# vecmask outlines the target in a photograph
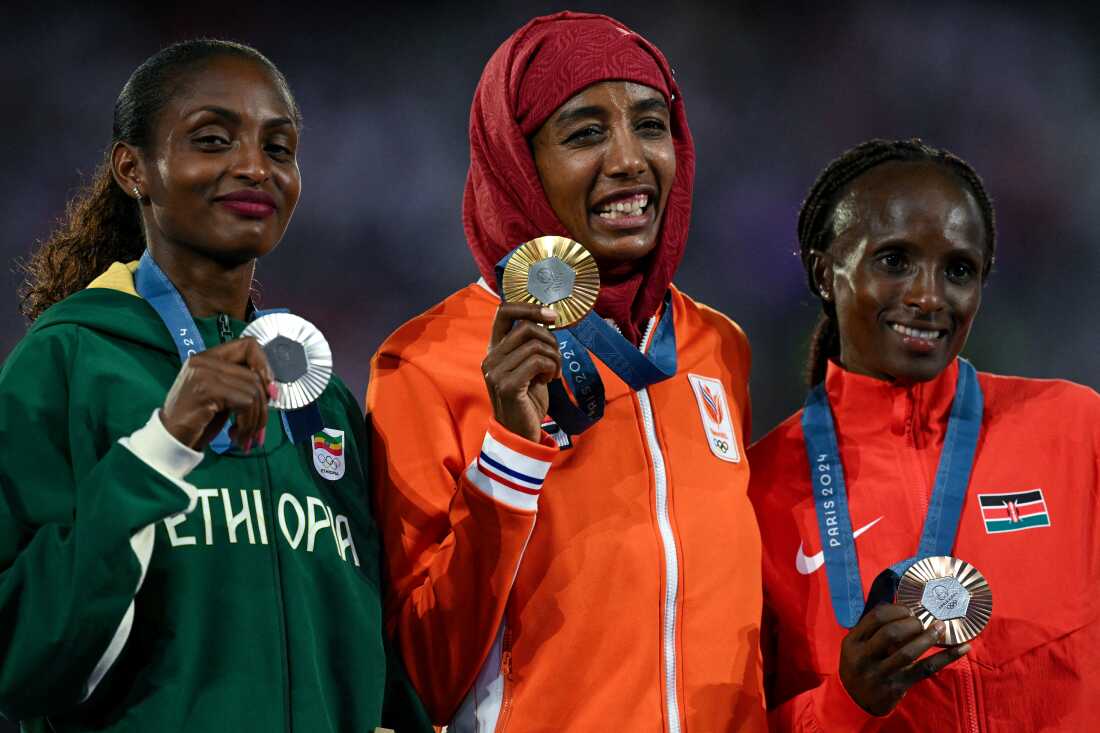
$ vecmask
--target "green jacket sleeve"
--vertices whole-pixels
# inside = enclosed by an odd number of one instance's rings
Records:
[[[70,448],[74,440],[88,439],[89,425],[69,424],[72,402],[95,399],[95,395],[70,394],[68,387],[78,335],[76,327],[55,327],[32,333],[17,346],[0,371],[0,605],[0,714],[13,720],[57,714],[84,701],[125,645],[133,615],[132,605],[152,552],[155,522],[189,509],[193,504],[184,483],[154,468],[123,442],[112,441],[98,461],[85,475],[75,475]]]

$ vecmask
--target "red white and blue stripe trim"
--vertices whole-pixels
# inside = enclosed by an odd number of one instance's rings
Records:
[[[480,453],[467,469],[467,478],[485,494],[511,507],[524,510],[533,511],[537,508],[537,501],[551,462],[533,458],[505,445],[487,432]]]

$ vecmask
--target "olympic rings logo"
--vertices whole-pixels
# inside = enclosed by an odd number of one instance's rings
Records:
[[[729,450],[729,445],[727,441],[716,438],[713,441],[714,445],[720,452],[725,453]]]
[[[342,458],[323,453],[315,453],[315,461],[319,464],[327,468],[338,469],[342,463]]]

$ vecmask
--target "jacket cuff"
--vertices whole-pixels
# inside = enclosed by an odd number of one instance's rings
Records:
[[[120,438],[119,442],[138,458],[162,475],[171,480],[187,494],[191,502],[187,512],[194,508],[196,498],[195,487],[182,480],[202,462],[204,454],[181,443],[167,431],[161,420],[158,407],[152,414],[147,424],[129,436]]]
[[[832,674],[826,678],[821,695],[816,696],[815,715],[827,730],[848,730],[866,733],[876,730],[890,716],[876,716],[868,712],[852,699],[837,674]]]
[[[554,458],[559,452],[558,445],[544,431],[538,444],[513,433],[492,419],[479,454],[467,469],[467,479],[486,495],[512,508],[535,512],[543,483]]]

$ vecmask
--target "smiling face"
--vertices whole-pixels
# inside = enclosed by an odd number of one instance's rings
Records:
[[[531,139],[536,167],[552,209],[573,238],[587,247],[600,265],[602,276],[632,270],[656,245],[665,208],[676,171],[676,158],[667,103],[661,92],[635,82],[611,81],[590,86],[566,102],[549,118]]]
[[[980,304],[983,269],[987,260],[986,235],[981,212],[969,188],[947,168],[933,163],[894,161],[874,168],[855,179],[838,201],[832,216],[834,237],[826,254],[817,258],[814,273],[821,296],[835,304],[840,341],[840,362],[851,372],[907,383],[933,379],[961,352]]]
[[[285,91],[262,65],[245,57],[225,56],[212,59],[183,77],[181,89],[158,115],[150,150],[140,152],[139,172],[143,196],[148,200],[142,211],[150,247],[183,246],[228,264],[242,262],[267,254],[275,247],[285,231],[299,197],[301,182],[296,156],[298,129]]]

